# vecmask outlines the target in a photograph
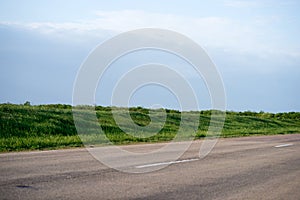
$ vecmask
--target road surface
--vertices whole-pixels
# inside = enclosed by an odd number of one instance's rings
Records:
[[[110,168],[102,164],[91,156],[86,149],[77,149],[34,152],[8,153],[0,154],[0,199],[106,199],[225,199],[300,199],[300,134],[250,137],[227,139],[220,139],[211,153],[203,159],[199,159],[198,154],[202,141],[195,141],[186,153],[178,160],[173,162],[167,161],[157,164],[161,165],[171,164],[163,169],[147,173],[134,174],[121,172]],[[152,144],[150,145],[132,145],[124,147],[132,151],[141,151],[158,147],[164,144]],[[124,164],[123,168],[153,168],[157,163],[153,163],[149,162],[141,164]],[[121,159],[117,155],[111,155],[111,159]]]

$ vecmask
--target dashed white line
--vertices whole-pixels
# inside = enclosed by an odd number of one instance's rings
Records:
[[[151,167],[165,165],[173,164],[182,163],[195,161],[199,160],[199,158],[195,158],[193,159],[188,159],[175,161],[171,161],[165,162],[155,163],[143,165],[135,166],[135,168],[142,168]]]
[[[283,144],[275,146],[274,147],[278,148],[291,146],[294,144],[289,143],[291,144]]]

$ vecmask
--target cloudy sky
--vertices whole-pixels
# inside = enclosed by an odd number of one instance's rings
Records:
[[[135,29],[147,27],[169,29],[185,35],[193,40],[203,47],[215,64],[223,80],[227,99],[227,109],[241,111],[245,110],[277,112],[290,111],[300,111],[300,16],[299,12],[300,2],[296,0],[279,1],[275,0],[247,1],[238,0],[190,1],[169,0],[157,1],[126,0],[122,1],[53,1],[4,1],[0,1],[0,102],[22,103],[29,101],[34,104],[59,103],[71,104],[73,87],[78,70],[91,51],[99,44],[123,32]],[[172,108],[176,108],[178,103],[171,94],[161,88],[149,87],[133,95],[132,105],[149,106],[156,103]],[[157,52],[144,52],[140,55],[130,56],[111,69],[111,75],[121,73],[120,66],[125,65],[134,65],[143,62],[151,62],[150,57],[161,57],[160,62],[171,65],[180,65],[181,61],[168,55],[156,55]],[[209,96],[202,81],[191,77],[190,81],[200,100],[200,109],[210,109]],[[95,98],[97,104],[106,105],[111,104],[107,95],[113,86],[108,71],[107,82],[103,93],[98,92]]]

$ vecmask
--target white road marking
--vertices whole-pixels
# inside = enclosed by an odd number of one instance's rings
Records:
[[[175,164],[179,163],[190,162],[199,160],[199,158],[195,158],[193,159],[189,159],[183,160],[173,161],[165,162],[155,163],[143,165],[135,166],[135,168],[142,168],[151,167],[164,165]]]
[[[275,146],[273,146],[277,148],[284,147],[292,146],[294,144],[289,143],[291,144],[284,144]]]

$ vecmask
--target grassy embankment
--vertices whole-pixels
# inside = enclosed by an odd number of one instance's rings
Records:
[[[174,138],[180,126],[182,113],[172,110],[167,110],[166,120],[161,129],[158,122],[164,119],[159,110],[149,110],[139,107],[130,109],[130,116],[138,127],[146,127],[151,121],[148,112],[152,113],[153,121],[148,133],[139,131],[136,134],[134,129],[128,129],[127,134],[117,125],[113,117],[111,108],[98,106],[96,108],[97,123],[89,118],[90,114],[83,108],[77,110],[78,116],[77,121],[82,127],[87,126],[87,132],[79,137],[75,127],[72,112],[72,107],[68,105],[43,105],[37,106],[5,104],[0,104],[0,152],[39,149],[51,149],[67,147],[74,147],[83,146],[82,142],[92,144],[103,144],[107,143],[103,134],[97,134],[100,125],[106,136],[112,142],[116,144],[124,144],[142,142],[151,142],[168,141]],[[227,112],[224,126],[221,137],[230,137],[254,135],[282,134],[291,133],[300,133],[300,113],[295,112],[274,114],[270,113],[257,113],[248,111],[246,112]],[[197,139],[205,137],[210,121],[211,111],[193,112],[184,113],[187,118],[191,118],[195,117],[199,118],[199,125],[198,129],[193,128],[192,120],[185,120],[185,137],[195,137]],[[120,118],[121,124],[126,125],[131,120],[124,113],[124,108],[115,108],[116,112]],[[151,132],[155,133],[159,130],[158,134],[147,137]]]

